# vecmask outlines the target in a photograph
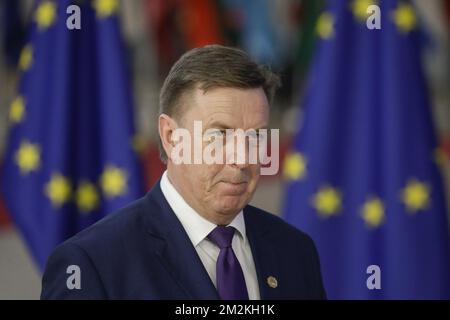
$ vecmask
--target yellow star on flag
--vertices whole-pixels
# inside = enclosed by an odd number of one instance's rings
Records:
[[[100,184],[103,191],[107,198],[111,198],[122,195],[126,192],[127,186],[127,175],[125,171],[117,167],[109,165],[105,169],[102,174],[100,178]]]
[[[21,51],[21,52],[18,63],[19,68],[22,72],[26,71],[31,67],[33,59],[33,48],[31,44],[26,44],[28,45],[25,45]]]
[[[113,14],[118,10],[118,4],[119,6],[118,0],[94,0],[93,2],[93,6],[96,12],[98,18],[104,18],[108,17]]]
[[[353,14],[357,19],[359,21],[365,21],[368,16],[367,9],[370,6],[376,4],[376,1],[372,0],[353,0],[351,4],[351,9],[353,13]]]
[[[428,185],[416,179],[411,179],[403,190],[402,193],[402,199],[409,213],[415,213],[418,211],[426,209],[428,207],[430,199],[430,189]]]
[[[11,123],[15,124],[20,123],[23,119],[25,115],[25,102],[22,96],[17,96],[14,100],[11,105],[9,113],[9,118]]]
[[[43,30],[48,28],[49,27],[55,22],[56,18],[56,4],[52,1],[47,1],[42,1],[40,5],[37,8],[35,14],[35,21],[37,24],[39,30]]]
[[[315,195],[313,199],[313,205],[320,215],[324,217],[329,217],[337,214],[340,210],[342,201],[340,193],[334,187],[325,186],[318,191]]]
[[[416,16],[413,8],[411,4],[401,3],[392,13],[392,18],[394,22],[397,26],[400,31],[404,33],[407,33],[411,31],[411,30],[415,28],[417,22],[416,20]]]
[[[384,206],[382,202],[379,198],[374,197],[365,202],[365,203],[362,210],[362,216],[367,226],[373,228],[379,227],[383,222],[385,217],[385,213]]]
[[[284,175],[286,179],[295,180],[299,180],[305,177],[306,173],[306,168],[307,162],[305,157],[301,153],[295,152],[287,155],[284,161],[283,170]]]
[[[50,181],[46,184],[45,189],[45,193],[50,200],[53,206],[58,208],[70,200],[72,189],[70,181],[65,177],[59,173],[54,173],[51,177]]]
[[[98,207],[99,201],[99,197],[95,185],[91,183],[86,181],[81,181],[76,191],[75,197],[76,203],[79,209],[83,213],[88,213]]]
[[[21,174],[27,174],[38,169],[40,165],[40,147],[36,144],[31,143],[27,141],[23,141],[20,145],[18,149],[15,154],[15,160],[20,170]]]
[[[334,34],[334,17],[331,13],[327,12],[323,12],[319,17],[317,21],[316,30],[316,31],[320,38],[324,39],[328,39],[332,37]]]

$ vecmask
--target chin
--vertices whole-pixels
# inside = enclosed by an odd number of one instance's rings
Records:
[[[220,202],[217,207],[220,208],[219,212],[222,212],[226,214],[235,214],[241,210],[247,203],[247,201],[240,196],[236,196],[224,195],[226,196],[221,196]]]

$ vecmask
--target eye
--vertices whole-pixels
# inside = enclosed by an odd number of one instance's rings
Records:
[[[221,137],[224,138],[226,134],[226,132],[225,130],[217,129],[212,129],[214,130],[209,130],[205,133],[204,138],[205,142],[206,141],[212,142],[213,140]]]
[[[267,136],[268,136],[266,129],[261,129],[257,131],[257,136],[258,140],[263,141],[267,140]]]
[[[226,132],[225,130],[217,129],[215,130],[213,130],[210,135],[212,137],[224,137],[226,136]]]
[[[248,134],[248,142],[251,147],[252,145],[252,147],[257,145],[258,143],[259,134],[256,130],[255,132],[252,132]]]
[[[259,135],[259,132],[257,131],[254,131],[247,133],[249,138],[252,139],[258,139]]]

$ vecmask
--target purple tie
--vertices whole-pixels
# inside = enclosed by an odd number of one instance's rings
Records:
[[[217,226],[207,237],[221,249],[217,260],[216,269],[217,288],[220,298],[224,300],[248,300],[248,295],[244,275],[238,260],[231,246],[233,237],[235,230],[233,227]]]

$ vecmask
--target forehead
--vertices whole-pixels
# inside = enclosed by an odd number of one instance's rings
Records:
[[[212,88],[206,92],[197,88],[193,94],[192,105],[186,115],[186,120],[202,120],[204,127],[212,127],[241,128],[245,129],[252,128],[259,128],[267,126],[269,114],[269,107],[267,98],[262,88],[243,89],[233,88],[220,88]]]

